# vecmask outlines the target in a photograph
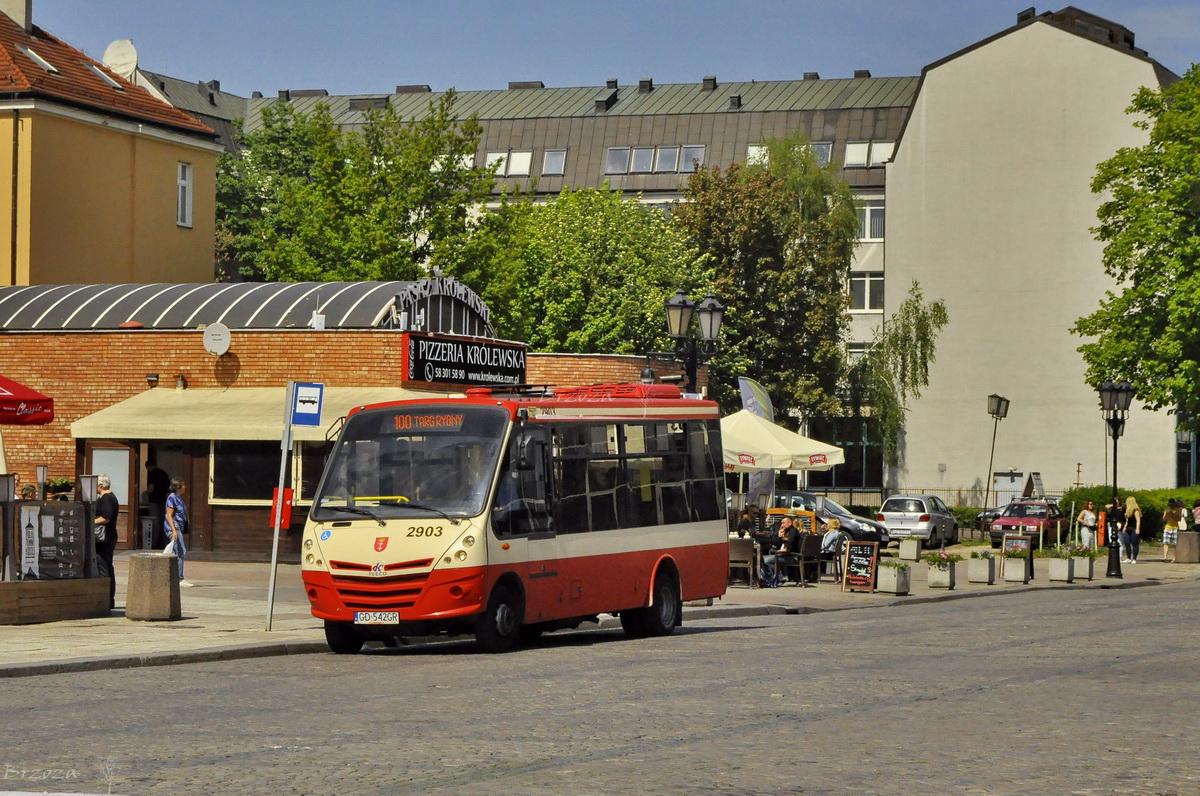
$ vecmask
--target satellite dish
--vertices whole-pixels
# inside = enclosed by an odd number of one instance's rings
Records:
[[[231,335],[229,328],[219,322],[208,325],[205,329],[203,336],[204,347],[209,353],[219,357],[230,351]]]
[[[138,53],[131,39],[122,39],[110,42],[103,55],[103,63],[126,80],[132,80],[132,77],[138,66]]]

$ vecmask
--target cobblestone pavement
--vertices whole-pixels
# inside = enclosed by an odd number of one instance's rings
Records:
[[[481,655],[468,643],[381,650],[355,656],[308,655],[50,675],[7,680],[1,696],[0,790],[137,794],[386,794],[409,793],[600,794],[616,793],[991,794],[1200,794],[1196,739],[1200,733],[1200,631],[1200,583],[1186,582],[1145,588],[1041,590],[877,609],[693,621],[672,637],[631,641],[612,629],[551,635],[535,646],[500,656]],[[40,771],[72,775],[70,780],[33,779]]]

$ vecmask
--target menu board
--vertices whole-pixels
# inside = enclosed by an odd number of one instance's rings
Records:
[[[86,526],[87,514],[83,503],[52,501],[21,503],[18,526],[21,537],[21,579],[55,579],[84,577],[86,557]]]
[[[1031,581],[1034,574],[1032,552],[1033,535],[1024,534],[1007,534],[1002,537],[1002,556],[1004,554],[1005,566],[1009,565],[1008,561],[1012,561],[1014,566],[1019,562],[1027,568],[1028,576]],[[1011,559],[1006,555],[1009,551],[1020,552],[1025,555],[1021,558],[1015,558]]]
[[[875,592],[879,542],[849,542],[846,546],[846,559],[843,571],[842,591],[862,591]]]

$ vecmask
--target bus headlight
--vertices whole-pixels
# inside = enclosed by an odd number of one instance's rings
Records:
[[[305,558],[306,563],[310,564],[314,564],[315,560],[315,556],[309,552]]]
[[[465,561],[469,555],[464,550],[460,550],[455,553],[455,558],[460,561]]]
[[[468,535],[463,538],[462,543],[464,547],[469,547],[473,546],[475,542],[475,537]]]
[[[305,549],[311,549],[313,546],[313,540],[310,538],[304,540],[304,545]]]

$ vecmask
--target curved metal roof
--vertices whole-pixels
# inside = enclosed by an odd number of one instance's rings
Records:
[[[219,322],[233,329],[263,329],[308,328],[315,310],[325,316],[325,328],[391,328],[396,325],[393,310],[398,296],[420,283],[394,281],[384,282],[248,283],[63,285],[0,287],[0,330],[16,331],[89,330],[112,330],[135,322],[148,329],[192,329]]]

